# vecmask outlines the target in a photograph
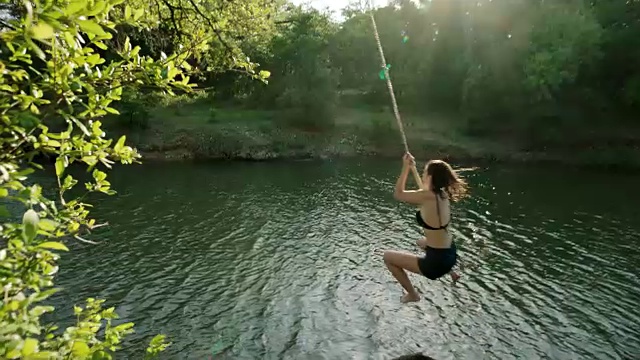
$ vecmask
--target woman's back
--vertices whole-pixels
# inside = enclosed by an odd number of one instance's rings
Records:
[[[419,212],[416,215],[416,219],[420,225],[424,228],[424,232],[426,239],[426,243],[429,247],[436,248],[448,248],[451,244],[451,238],[448,229],[451,218],[450,201],[446,195],[443,196],[430,192],[425,202],[421,204]]]

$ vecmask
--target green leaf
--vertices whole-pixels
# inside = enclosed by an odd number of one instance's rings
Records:
[[[129,5],[126,5],[125,8],[125,12],[124,17],[125,15],[125,20],[128,21],[131,17],[131,9]]]
[[[28,38],[25,39],[26,42],[29,46],[36,54],[40,59],[44,60],[46,59],[46,55],[45,54],[40,48],[40,47],[31,40]]]
[[[93,156],[85,156],[81,158],[81,161],[85,162],[87,165],[92,166],[96,164],[97,164],[98,160],[97,157],[92,155]]]
[[[63,189],[67,190],[73,187],[77,184],[77,180],[72,177],[71,175],[67,175],[64,180],[62,185]]]
[[[77,22],[83,32],[98,35],[104,35],[106,34],[102,27],[99,24],[92,20],[78,20]]]
[[[130,322],[126,323],[124,323],[114,327],[113,330],[117,332],[124,332],[133,328],[134,327],[134,323]]]
[[[86,58],[86,61],[92,66],[97,65],[101,59],[100,55],[98,54],[92,54]]]
[[[139,52],[141,48],[139,47],[141,46],[135,46],[131,51],[129,55],[132,57],[135,57]]]
[[[69,32],[64,32],[63,35],[65,39],[65,40],[70,47],[73,48],[75,47],[76,43],[74,36]]]
[[[261,70],[259,73],[259,76],[264,79],[269,78],[271,74],[270,72],[265,70]]]
[[[48,351],[45,352],[39,352],[28,356],[23,359],[26,360],[48,360],[54,358],[55,358],[54,355],[58,355]]]
[[[41,21],[40,22],[31,28],[32,33],[32,37],[36,39],[43,40],[52,38],[54,35],[54,28],[50,25],[45,22]]]
[[[63,156],[59,156],[56,160],[55,164],[55,168],[57,177],[61,177],[63,175],[65,168],[65,159]]]
[[[149,344],[146,350],[146,353],[144,359],[151,359],[156,357],[160,352],[164,351],[167,347],[172,344],[165,342],[165,335],[159,334],[154,337]]]
[[[97,137],[99,137],[102,135],[103,131],[101,128],[101,124],[102,125],[100,121],[94,121],[91,127],[92,127],[92,134]]]
[[[42,188],[40,185],[36,184],[30,187],[30,197],[33,199],[37,199],[41,196],[42,192]]]
[[[94,46],[95,45],[99,48],[103,50],[107,50],[108,48],[103,42],[97,41],[99,42],[94,42]]]
[[[21,352],[23,356],[27,356],[32,354],[36,352],[38,347],[38,340],[31,338],[26,338],[23,344],[23,347]]]
[[[137,9],[134,15],[134,20],[137,21],[144,13],[144,9],[142,8],[138,9]]]
[[[96,169],[96,170],[93,171],[93,175],[94,179],[98,182],[100,182],[106,179],[107,175],[106,173]]]
[[[86,7],[87,2],[84,0],[73,0],[64,11],[66,15],[71,15],[76,13],[80,11],[80,10],[84,10]]]
[[[79,120],[74,117],[71,118],[71,119],[81,130],[85,135],[90,136],[91,136],[91,134],[88,130],[86,126]]]
[[[31,168],[26,168],[26,169],[19,171],[14,175],[17,177],[25,177],[30,174],[31,174],[36,170],[34,170]]]
[[[159,334],[155,336],[154,337],[150,342],[150,346],[159,347],[157,346],[167,345],[166,341],[165,343],[166,337],[164,334]]]
[[[36,316],[40,316],[45,313],[48,313],[54,311],[55,308],[52,306],[34,306],[30,311],[30,313],[36,315]]]
[[[105,110],[109,113],[116,115],[120,115],[120,112],[116,109],[109,107],[105,107]]]
[[[39,223],[39,229],[44,231],[51,232],[55,231],[55,230],[59,225],[59,223],[50,219],[41,219]]]
[[[10,311],[16,311],[18,310],[20,306],[19,301],[13,300],[12,300],[8,302],[8,305],[7,305]]]
[[[6,355],[5,355],[7,359],[17,359],[19,358],[21,354],[19,350],[18,349],[14,349],[6,353]]]
[[[96,1],[94,5],[86,14],[88,16],[93,16],[97,15],[103,11],[105,11],[104,10],[106,6],[106,2],[102,0],[98,0],[100,1]]]
[[[69,249],[63,244],[59,242],[43,242],[36,247],[41,248],[56,250],[65,251],[69,251]]]
[[[119,139],[114,147],[114,151],[119,152],[123,147],[126,140],[126,136],[124,135],[122,135]]]
[[[8,196],[8,189],[4,188],[0,188],[0,197],[4,197]]]
[[[60,291],[60,289],[58,288],[51,288],[53,289],[49,289],[36,294],[35,299],[37,301],[41,301],[46,299],[52,295]]]
[[[33,162],[29,162],[29,165],[36,168],[40,170],[42,170],[45,168],[40,164],[38,164]]]
[[[38,316],[38,317],[45,313],[50,312],[54,310],[54,308],[50,306],[35,306],[29,310],[29,314],[33,316]]]
[[[47,146],[54,147],[60,147],[61,145],[61,143],[59,141],[51,139],[49,139],[46,143]]]
[[[39,221],[39,216],[34,210],[30,209],[24,213],[23,218],[23,234],[27,242],[33,240],[37,234],[37,232]]]
[[[178,75],[180,71],[176,68],[175,67],[171,67],[169,70],[167,75],[168,79],[174,79],[176,75]]]
[[[73,343],[72,350],[72,354],[77,357],[82,358],[86,357],[90,353],[90,349],[88,345],[84,342],[79,340],[77,340]]]
[[[112,34],[108,32],[106,32],[105,35],[96,36],[94,40],[94,41],[103,40],[112,39]]]

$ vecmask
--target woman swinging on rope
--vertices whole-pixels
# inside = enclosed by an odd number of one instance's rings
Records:
[[[399,201],[419,206],[420,210],[416,211],[416,220],[420,226],[424,228],[425,237],[415,242],[419,247],[425,250],[425,255],[420,256],[410,253],[389,250],[384,252],[383,258],[387,267],[406,292],[401,299],[403,303],[419,301],[420,297],[410,281],[405,270],[424,276],[434,281],[450,272],[454,282],[458,276],[452,270],[457,261],[457,252],[456,247],[447,229],[451,219],[450,201],[458,201],[466,195],[467,186],[464,180],[459,177],[449,164],[441,160],[431,160],[426,164],[421,181],[424,188],[417,190],[405,190],[406,181],[410,171],[415,165],[415,161],[412,155],[407,152],[403,158],[403,165],[401,173],[395,185],[394,198]]]

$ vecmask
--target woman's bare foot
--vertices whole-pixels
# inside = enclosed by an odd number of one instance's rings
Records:
[[[407,293],[403,295],[401,299],[401,303],[403,303],[416,302],[420,300],[420,295],[417,293],[412,293],[414,294],[408,293]]]
[[[454,285],[455,283],[456,285],[457,280],[458,281],[460,277],[460,275],[454,271],[453,271],[449,273],[451,274],[450,275]]]

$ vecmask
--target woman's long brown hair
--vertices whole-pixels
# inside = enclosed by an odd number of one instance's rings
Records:
[[[455,202],[460,200],[467,196],[468,190],[466,181],[459,176],[447,162],[440,160],[432,160],[427,163],[426,168],[427,174],[431,176],[431,189],[438,195],[443,196],[443,191],[446,192],[450,199]]]

